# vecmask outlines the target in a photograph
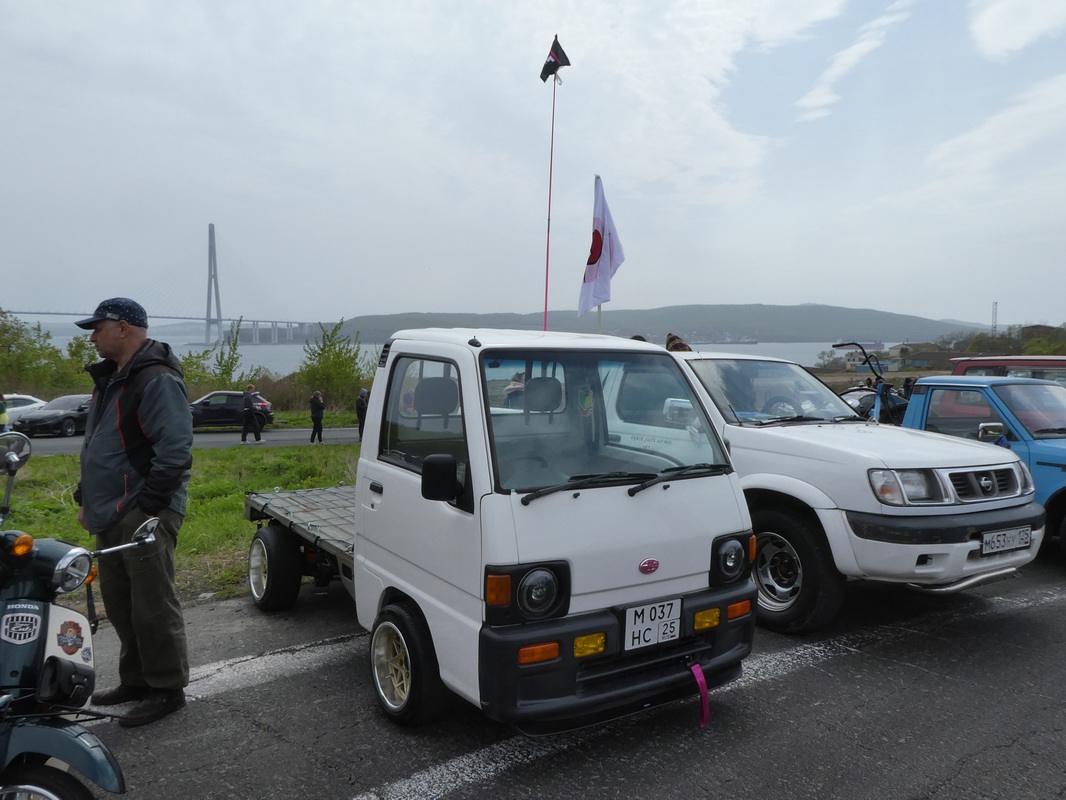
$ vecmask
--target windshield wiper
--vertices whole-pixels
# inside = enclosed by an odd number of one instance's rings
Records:
[[[694,464],[667,468],[651,478],[627,490],[630,497],[649,487],[667,480],[694,472],[704,472],[708,474],[727,474],[732,471],[732,466],[725,464],[698,463]]]
[[[521,499],[522,505],[527,505],[540,497],[558,492],[583,488],[597,484],[605,484],[631,480],[643,479],[653,475],[653,473],[635,473],[623,471],[608,472],[574,475],[570,480],[560,484],[540,488],[524,495]]]
[[[802,422],[825,422],[829,421],[822,417],[816,417],[804,415],[792,415],[794,416],[778,417],[756,421],[758,425],[762,426],[779,423]]]

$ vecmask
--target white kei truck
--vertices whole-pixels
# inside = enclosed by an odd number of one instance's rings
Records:
[[[699,696],[705,710],[708,690],[738,678],[753,641],[756,591],[750,573],[755,541],[740,484],[718,433],[701,408],[694,379],[660,346],[615,337],[530,331],[430,329],[399,331],[384,345],[377,365],[354,486],[247,494],[246,517],[258,524],[249,552],[249,587],[260,610],[285,609],[296,601],[304,575],[322,584],[339,578],[355,600],[358,623],[369,631],[369,674],[384,714],[401,725],[427,722],[442,714],[454,694],[529,735],[550,733],[593,724],[686,697]],[[636,443],[618,428],[617,408],[644,436]],[[612,387],[609,413],[603,387],[608,376]]]
[[[903,584],[931,593],[951,593],[1010,575],[1035,557],[1044,535],[1045,511],[1035,500],[1034,484],[1027,465],[1008,449],[864,420],[827,386],[800,365],[783,359],[726,353],[678,352],[673,354],[701,384],[701,403],[727,446],[745,494],[758,544],[752,573],[758,589],[757,619],[762,627],[783,632],[809,632],[830,624],[845,601],[846,581],[858,579]],[[622,443],[632,441],[624,427]]]

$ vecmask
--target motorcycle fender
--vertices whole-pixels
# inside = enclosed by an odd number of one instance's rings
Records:
[[[45,646],[44,660],[50,657],[82,663],[94,670],[94,660],[91,631],[88,620],[78,612],[59,605],[51,605],[48,612],[48,631]]]
[[[38,755],[62,761],[107,791],[114,793],[124,793],[126,789],[123,773],[115,757],[103,742],[84,726],[58,718],[43,718],[34,720],[23,720],[12,723],[4,759],[4,768],[23,755]]]

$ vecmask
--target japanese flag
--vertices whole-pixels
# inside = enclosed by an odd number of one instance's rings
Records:
[[[592,242],[579,298],[578,317],[582,316],[594,307],[610,300],[610,281],[625,258],[622,245],[619,239],[605,198],[601,180],[598,174],[595,178],[595,193]]]

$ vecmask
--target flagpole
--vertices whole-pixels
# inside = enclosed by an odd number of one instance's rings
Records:
[[[544,332],[548,330],[548,296],[550,253],[550,227],[553,171],[554,131],[556,96],[558,77],[553,75],[553,94],[551,122],[549,169],[549,184],[547,214],[545,280],[543,327]]]

